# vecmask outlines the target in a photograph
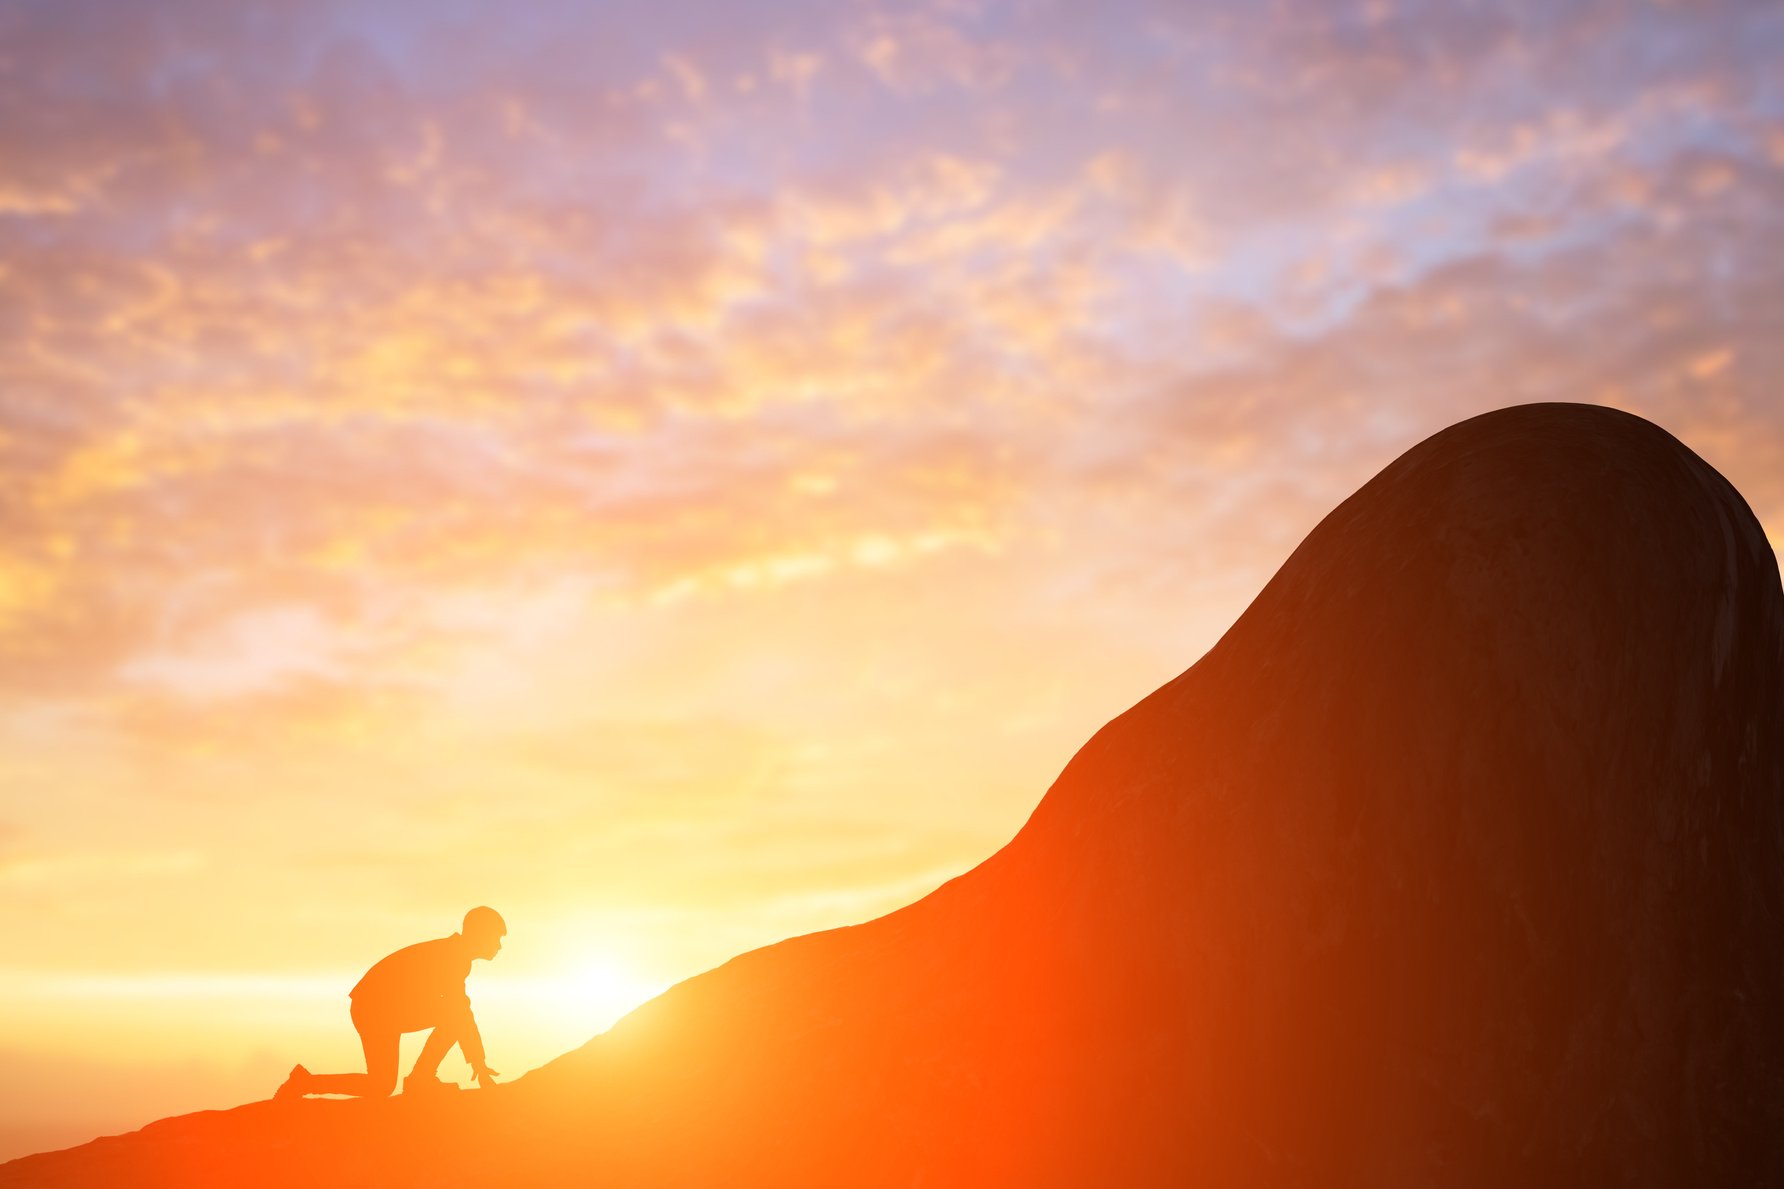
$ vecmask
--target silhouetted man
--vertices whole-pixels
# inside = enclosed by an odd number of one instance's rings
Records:
[[[432,1030],[404,1086],[405,1093],[445,1087],[436,1076],[439,1064],[454,1043],[458,1044],[480,1087],[489,1088],[498,1074],[486,1065],[482,1041],[463,985],[474,959],[491,959],[499,952],[506,928],[501,916],[489,907],[475,907],[466,914],[460,933],[404,947],[377,962],[351,991],[351,1018],[363,1044],[367,1073],[316,1075],[297,1064],[275,1097],[292,1098],[313,1094],[388,1096],[396,1084],[400,1036],[406,1032]]]

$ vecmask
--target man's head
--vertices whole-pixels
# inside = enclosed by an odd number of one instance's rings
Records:
[[[461,934],[470,945],[472,957],[490,959],[498,953],[507,930],[502,917],[493,909],[483,906],[470,909],[464,917]]]

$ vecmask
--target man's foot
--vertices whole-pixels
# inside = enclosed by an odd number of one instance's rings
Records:
[[[442,1082],[436,1075],[411,1075],[405,1079],[403,1090],[404,1094],[418,1094],[423,1095],[449,1091],[457,1091],[460,1087],[455,1083]]]
[[[304,1066],[300,1064],[294,1066],[286,1080],[275,1093],[275,1098],[280,1100],[302,1098],[307,1091],[308,1084],[312,1076]]]

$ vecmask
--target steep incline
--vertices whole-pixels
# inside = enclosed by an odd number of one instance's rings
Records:
[[[683,1184],[1157,1184],[1196,1178],[1236,1185],[1784,1183],[1784,597],[1771,547],[1738,493],[1688,449],[1646,421],[1602,408],[1544,404],[1499,411],[1454,426],[1409,451],[1325,519],[1206,658],[1101,730],[1075,757],[1013,843],[965,876],[888,918],[759,950],[670,990],[608,1033],[505,1090],[431,1111],[403,1102],[258,1105],[4,1167],[0,1182],[62,1184],[240,1177],[251,1167],[312,1184],[329,1176]]]

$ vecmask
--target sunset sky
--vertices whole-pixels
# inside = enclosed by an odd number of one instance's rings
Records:
[[[345,993],[371,961],[490,903],[510,922],[506,951],[470,980],[493,1066],[511,1077],[583,1042],[651,992],[763,943],[882,914],[970,867],[1011,838],[1069,756],[1099,725],[1196,660],[1329,508],[1415,441],[1466,415],[1536,399],[1609,403],[1657,420],[1731,478],[1778,542],[1784,505],[1784,7],[1756,2],[1333,3],[993,0],[283,4],[0,0],[0,1066],[0,1158],[270,1094],[293,1062],[344,1071],[360,1060]]]

